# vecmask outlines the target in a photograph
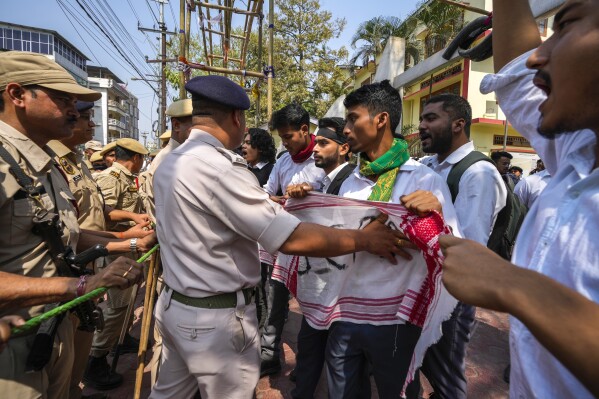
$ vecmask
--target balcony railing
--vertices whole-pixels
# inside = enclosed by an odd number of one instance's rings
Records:
[[[110,118],[109,117],[108,122],[109,127],[116,127],[125,130],[127,129],[127,125],[123,122],[119,121],[115,119]]]
[[[126,106],[125,106],[119,102],[114,100],[108,100],[108,106],[114,108],[115,108],[119,111],[125,114],[128,114],[128,110]]]

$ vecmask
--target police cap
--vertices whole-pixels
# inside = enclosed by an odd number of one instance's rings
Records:
[[[225,107],[238,110],[247,110],[250,106],[250,101],[244,89],[239,85],[226,77],[215,75],[208,75],[193,78],[185,84],[185,89],[192,94],[193,114],[195,115],[201,113],[200,106],[197,101],[210,101]]]
[[[113,141],[104,146],[100,152],[101,155],[103,156],[110,152],[116,148],[116,141]]]
[[[94,102],[81,101],[77,101],[76,103],[76,107],[78,112],[83,112],[93,108],[94,106]]]
[[[101,151],[103,148],[101,142],[95,140],[91,140],[87,142],[86,142],[84,146],[85,149],[91,149],[95,151]]]
[[[132,152],[144,155],[148,154],[149,152],[139,141],[129,138],[121,138],[115,142],[117,146],[121,147]]]
[[[166,115],[172,118],[183,117],[187,117],[192,115],[192,99],[185,99],[183,100],[179,100],[174,102],[170,104],[166,111]]]
[[[101,93],[89,89],[78,84],[69,72],[67,71],[57,63],[43,55],[29,52],[13,51],[0,53],[0,92],[5,90],[6,86],[10,83],[17,83],[23,86],[37,85],[54,90],[74,95],[79,99],[85,101],[95,101],[101,98]]]

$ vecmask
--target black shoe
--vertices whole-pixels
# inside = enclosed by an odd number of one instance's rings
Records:
[[[88,362],[83,378],[83,381],[85,385],[98,390],[108,390],[116,388],[122,384],[123,378],[121,374],[111,372],[110,367],[106,359],[106,356],[100,357],[96,357],[90,356]]]
[[[296,369],[294,369],[296,368],[292,369],[289,375],[289,379],[290,381],[295,383],[296,381]]]
[[[109,397],[107,394],[101,393],[93,393],[95,394],[85,395],[81,394],[81,399],[109,399]]]
[[[124,338],[123,343],[119,348],[119,355],[132,353],[137,354],[139,350],[140,341],[127,333]],[[111,350],[111,355],[114,356],[117,345]],[[146,347],[146,352],[149,347],[149,341]]]
[[[279,359],[274,359],[270,360],[262,360],[261,362],[260,373],[260,377],[263,377],[267,375],[271,375],[279,373],[282,369],[281,364]]]

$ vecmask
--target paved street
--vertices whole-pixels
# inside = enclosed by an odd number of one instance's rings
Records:
[[[469,386],[469,398],[501,399],[508,397],[508,385],[502,379],[504,370],[508,363],[508,324],[507,315],[478,309],[473,337],[468,350],[467,367],[467,374]],[[297,334],[301,320],[301,314],[297,303],[293,300],[290,304],[289,319],[285,327],[283,338],[284,352],[282,360],[284,364],[282,372],[277,376],[265,377],[260,380],[256,390],[256,399],[284,399],[291,398],[292,382],[288,380],[288,375],[295,365],[295,351],[297,347]],[[121,356],[117,370],[124,375],[125,381],[123,385],[117,389],[109,392],[111,399],[126,399],[133,398],[137,360],[137,355],[130,354]],[[144,376],[144,381],[141,398],[148,398],[150,390],[150,373],[147,367]],[[132,335],[139,337],[140,321],[142,307],[138,305]],[[318,399],[327,399],[326,380],[322,378],[316,397]],[[424,391],[423,398],[427,398],[431,390],[427,383],[423,380]],[[138,295],[138,301],[140,305],[144,294],[143,286]],[[373,382],[373,398],[377,398],[376,389]],[[97,391],[87,388],[83,392],[87,394]],[[148,354],[146,359],[150,360],[151,354]]]

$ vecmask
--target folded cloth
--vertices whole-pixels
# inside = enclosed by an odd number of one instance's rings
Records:
[[[439,213],[435,213],[423,218],[418,217],[399,204],[358,200],[316,193],[311,194],[303,200],[289,199],[286,204],[286,210],[305,222],[310,222],[333,227],[355,229],[364,227],[382,212],[390,215],[387,223],[390,227],[402,231],[422,252],[412,251],[413,261],[398,258],[398,265],[393,265],[383,258],[363,252],[331,258],[311,258],[279,254],[274,265],[272,278],[285,284],[296,298],[308,323],[315,329],[328,329],[334,321],[347,321],[360,324],[385,325],[402,324],[407,322],[424,328],[414,353],[406,384],[410,382],[416,369],[420,366],[426,349],[441,337],[441,323],[449,317],[457,302],[443,287],[441,277],[443,257],[438,241],[439,235],[452,233]]]

